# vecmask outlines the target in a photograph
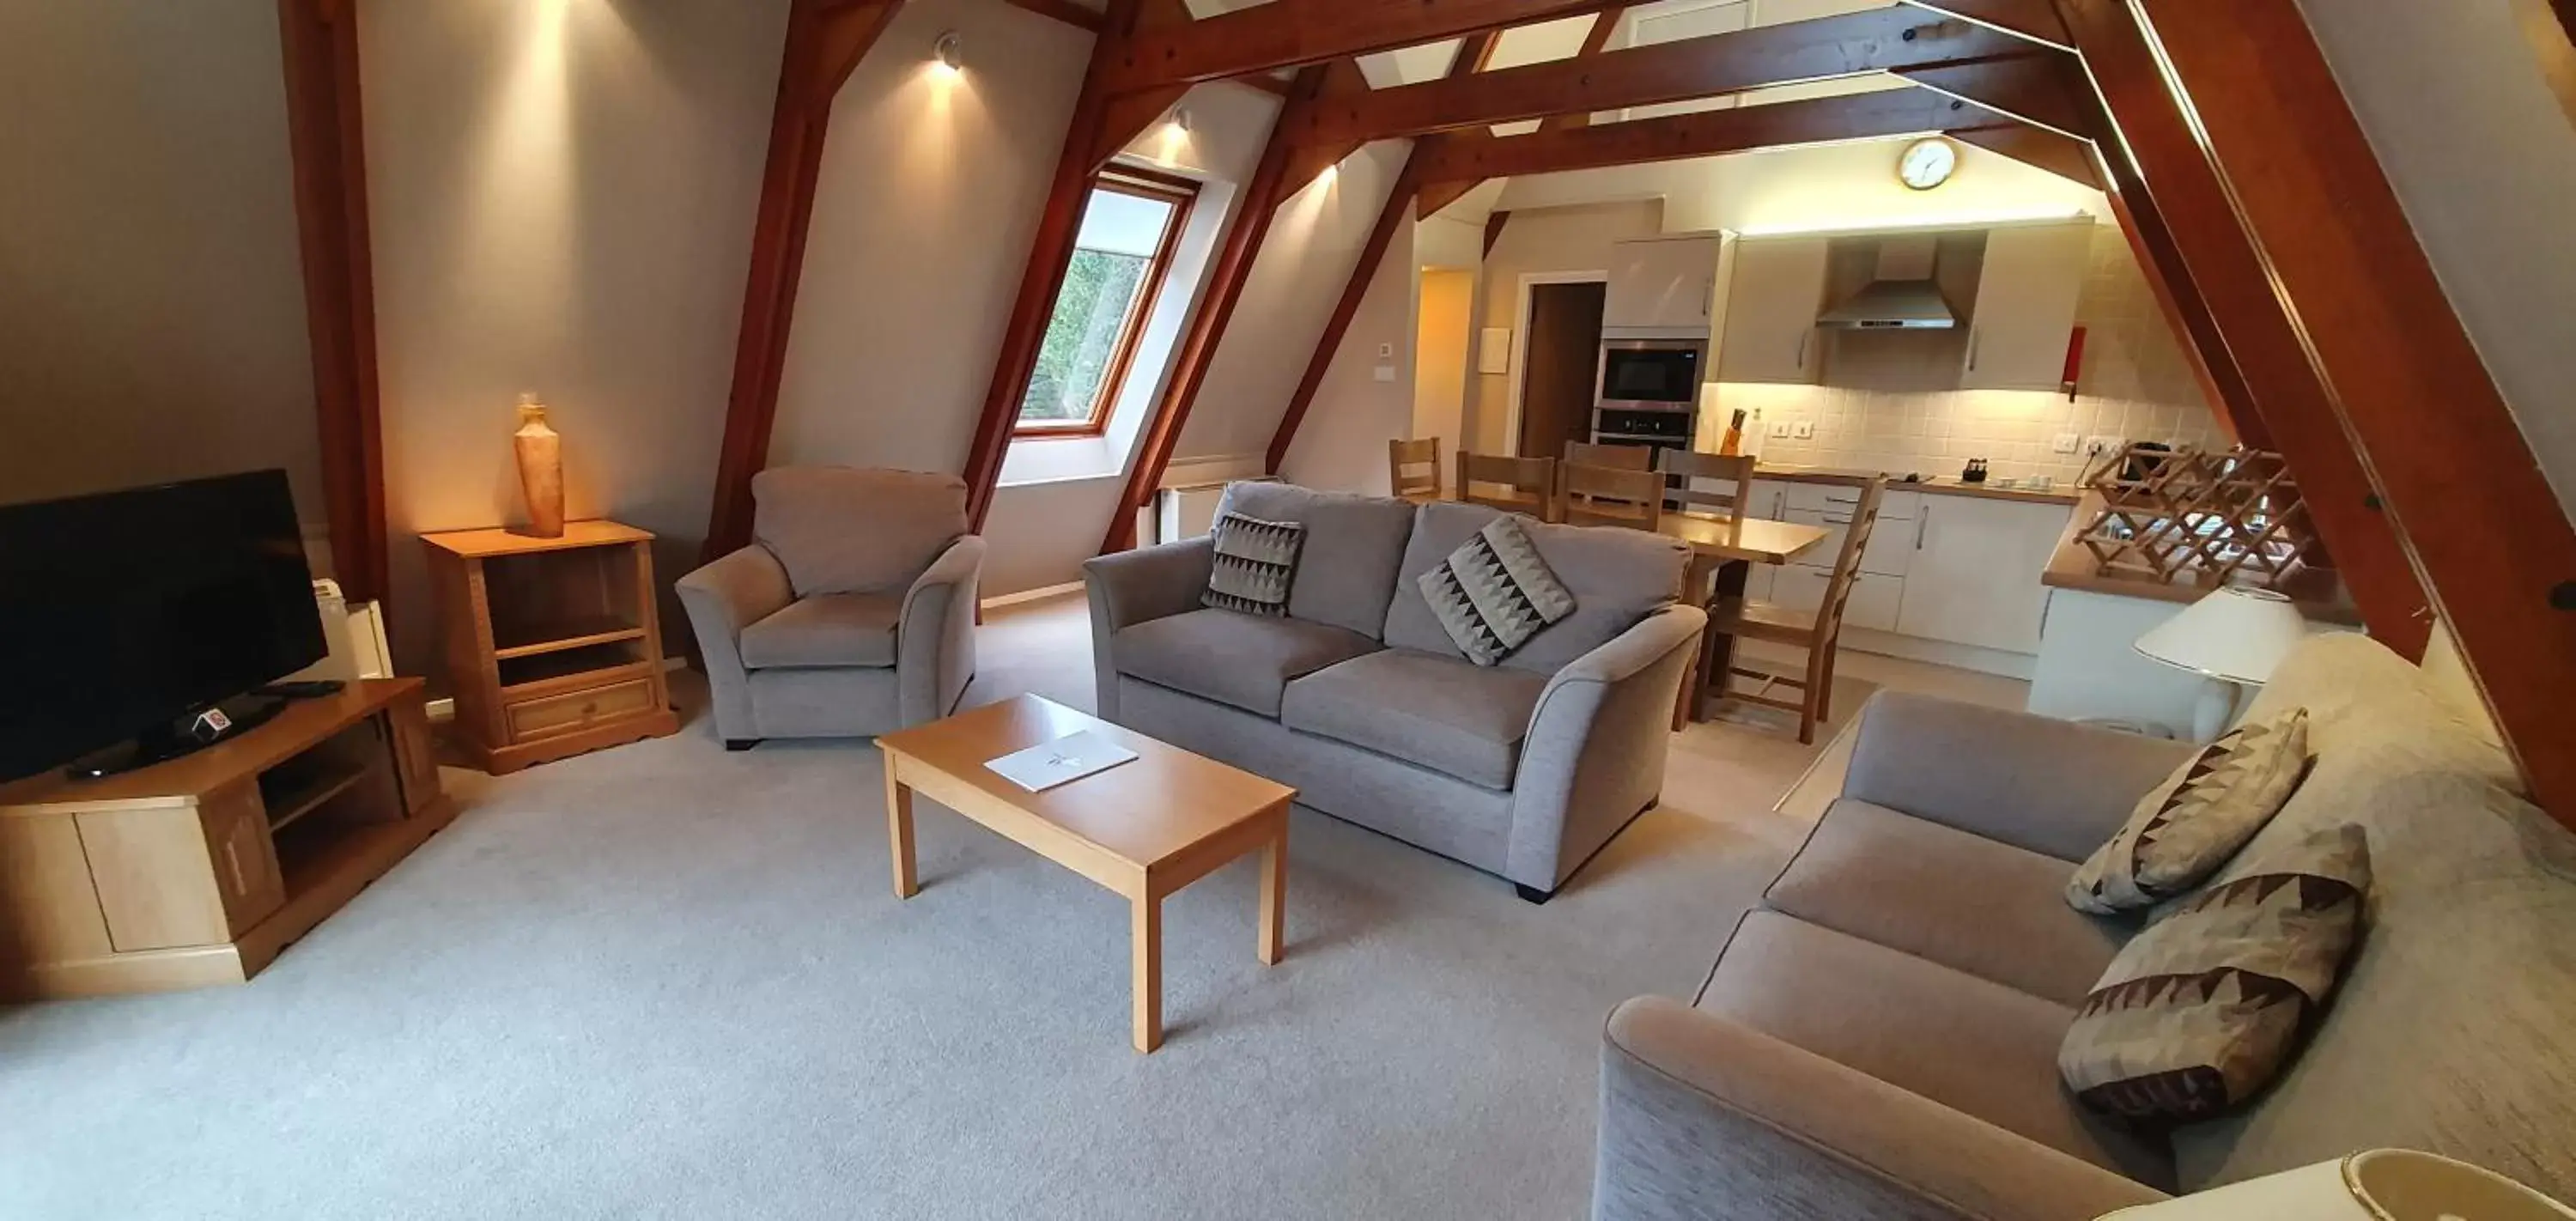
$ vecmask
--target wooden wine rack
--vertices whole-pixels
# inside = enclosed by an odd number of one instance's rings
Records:
[[[2102,507],[2076,536],[2105,576],[2210,589],[2239,585],[2296,593],[2308,587],[2321,553],[2299,486],[2278,452],[2238,449],[2217,453],[2189,449],[2171,450],[2133,445],[2101,459],[2083,478],[2084,486],[2099,495]]]

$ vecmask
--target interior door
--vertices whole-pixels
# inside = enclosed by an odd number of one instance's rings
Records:
[[[1568,441],[1589,441],[1606,287],[1602,282],[1532,285],[1522,396],[1518,454],[1531,457],[1561,457]]]

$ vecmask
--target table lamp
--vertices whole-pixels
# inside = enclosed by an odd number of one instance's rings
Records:
[[[2149,659],[2202,675],[2207,680],[2195,708],[2192,730],[2196,741],[2209,742],[2223,732],[2236,713],[2240,689],[2265,684],[2278,662],[2307,634],[2307,623],[2286,595],[2267,590],[2231,587],[2214,591],[2136,640],[2134,650]]]
[[[2528,1188],[2482,1168],[2437,1155],[2409,1150],[2374,1150],[2331,1161],[2106,1214],[2099,1221],[2574,1221],[2576,1213]]]

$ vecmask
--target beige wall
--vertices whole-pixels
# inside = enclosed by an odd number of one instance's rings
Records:
[[[770,457],[773,463],[831,463],[941,471],[961,471],[1087,63],[1091,34],[991,0],[919,0],[906,6],[836,97],[816,196]],[[930,49],[942,30],[961,34],[966,70],[952,77],[931,71]]]
[[[785,0],[710,5],[619,4],[606,0],[365,0],[360,9],[395,601],[396,654],[407,670],[426,669],[433,624],[414,532],[521,519],[508,442],[516,393],[532,389],[549,401],[563,437],[570,513],[618,518],[662,535],[656,558],[665,583],[695,563],[709,508],[787,6]],[[666,622],[675,638],[685,628],[666,598]]]
[[[2576,369],[2576,227],[2568,220],[2576,195],[2576,126],[2547,86],[2535,48],[2515,24],[2515,0],[2459,0],[2434,5],[2413,0],[2307,0],[2301,6],[2456,310],[2565,507],[2576,517],[2576,410],[2569,405]]]
[[[1411,434],[1414,391],[1414,331],[1416,270],[1410,226],[1398,226],[1374,274],[1341,344],[1338,348],[1279,473],[1289,481],[1315,487],[1378,494],[1388,493],[1387,442]],[[1381,345],[1391,353],[1381,357]]]
[[[1462,434],[1476,287],[1475,272],[1444,268],[1425,268],[1420,275],[1417,308],[1415,394],[1411,438],[1440,438],[1445,467]]]
[[[264,467],[287,467],[308,533],[322,526],[311,368],[294,210],[277,11],[269,0],[0,0],[0,255],[0,501],[29,500]]]
[[[1612,242],[1662,232],[1663,203],[1657,200],[1514,211],[1486,263],[1478,328],[1509,327],[1520,343],[1520,277],[1526,274],[1606,271]],[[1509,434],[1510,377],[1478,373],[1473,379],[1465,434],[1473,438],[1477,452],[1510,453],[1518,440]]]

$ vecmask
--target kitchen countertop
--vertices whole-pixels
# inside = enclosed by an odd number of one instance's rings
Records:
[[[2047,491],[1964,483],[1954,477],[1942,476],[1907,484],[1890,477],[1888,491],[1907,491],[2072,506],[2082,498],[2082,489],[2063,483]],[[1755,478],[1789,482],[1856,485],[1881,472],[1846,469],[1759,464],[1755,471]]]

